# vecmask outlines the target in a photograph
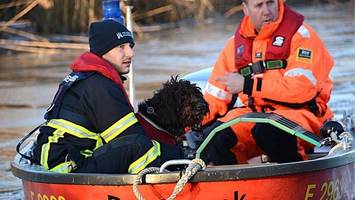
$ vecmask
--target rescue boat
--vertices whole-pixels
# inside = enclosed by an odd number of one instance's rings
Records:
[[[250,113],[225,123],[214,129],[211,133],[202,143],[196,151],[195,157],[198,158],[206,145],[219,131],[236,123],[250,122],[269,123],[314,145],[316,150],[308,155],[310,160],[290,163],[274,163],[254,161],[247,164],[216,166],[200,166],[189,172],[194,161],[186,160],[168,161],[158,170],[153,170],[144,174],[133,175],[129,174],[89,174],[73,173],[65,174],[49,172],[36,165],[31,164],[27,159],[18,154],[12,162],[12,173],[22,180],[25,199],[37,200],[102,199],[114,200],[125,199],[168,199],[230,199],[238,200],[257,199],[303,199],[307,200],[326,199],[338,199],[351,200],[355,199],[355,147],[353,124],[350,130],[339,134],[331,127],[328,138],[321,138],[308,132],[294,123],[276,114]],[[198,84],[202,87],[212,69],[207,69],[183,77]],[[180,163],[189,165],[184,171],[167,171],[166,168],[170,165],[175,165]],[[25,153],[32,146],[28,144],[21,151]],[[186,179],[184,184],[180,185],[182,179]]]

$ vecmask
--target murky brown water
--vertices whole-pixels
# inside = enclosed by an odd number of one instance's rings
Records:
[[[43,121],[42,117],[56,90],[58,82],[69,72],[68,66],[74,57],[82,53],[77,51],[56,55],[44,55],[24,54],[13,56],[0,56],[0,164],[0,199],[22,199],[21,182],[11,174],[9,162],[15,154],[15,145],[24,134]],[[236,20],[224,21],[212,21],[208,26],[198,27],[186,26],[176,30],[153,35],[143,41],[138,41],[135,50],[136,55],[134,61],[135,79],[137,88],[136,93],[137,99],[142,99],[151,96],[153,90],[159,88],[161,83],[168,79],[173,74],[184,74],[204,68],[212,66],[217,58],[219,52],[223,47],[225,42],[234,32]],[[335,84],[333,95],[330,105],[339,117],[346,109],[355,114],[355,23],[354,4],[345,4],[322,6],[310,6],[306,8],[297,7],[295,8],[306,16],[306,21],[313,26],[325,42],[330,51],[334,57],[336,65],[332,73]]]

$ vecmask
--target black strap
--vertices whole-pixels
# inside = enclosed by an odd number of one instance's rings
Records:
[[[234,106],[236,103],[238,99],[238,95],[237,94],[233,94],[232,97],[231,101],[230,102],[227,107],[228,107],[228,110],[232,110],[234,107]]]
[[[263,73],[267,70],[280,69],[284,68],[287,66],[287,62],[284,60],[269,60],[267,61],[259,61],[248,65],[243,67],[239,70],[241,74],[245,77],[249,76],[253,74],[258,74]]]
[[[254,98],[250,96],[248,96],[248,106],[253,112],[257,112],[254,102]]]
[[[30,156],[23,154],[20,152],[21,145],[35,132],[43,125],[46,123],[42,123],[22,138],[19,142],[16,147],[16,152],[24,158],[27,159],[33,163],[34,162],[34,158],[31,152],[30,155]]]
[[[62,101],[64,96],[71,87],[72,86],[79,81],[87,78],[96,73],[94,72],[72,72],[64,78],[64,79],[59,86],[59,88],[51,104],[48,108],[46,113],[44,117],[47,121],[48,120],[59,117],[59,112],[61,109]]]

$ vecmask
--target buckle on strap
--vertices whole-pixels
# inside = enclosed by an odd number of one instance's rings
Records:
[[[285,68],[286,66],[286,61],[282,60],[270,60],[265,62],[266,64],[266,66],[265,66],[267,70],[278,69]]]
[[[255,63],[250,64],[240,69],[240,72],[244,77],[249,76],[253,74],[258,74],[263,73],[267,70],[278,69],[285,68],[286,66],[286,61],[282,60],[270,60],[268,61],[259,61]]]

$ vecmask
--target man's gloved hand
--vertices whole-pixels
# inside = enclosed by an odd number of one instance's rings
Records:
[[[191,131],[187,133],[184,135],[185,139],[180,143],[185,158],[189,159],[193,159],[195,156],[196,152],[199,147],[211,132],[213,129],[222,124],[222,122],[216,121],[211,126],[207,127],[201,131]],[[207,149],[211,145],[207,145],[206,149],[202,152],[202,155],[201,155],[204,160],[208,160],[209,155],[207,151]],[[210,141],[210,143],[213,142],[214,141]]]
[[[190,131],[184,135],[184,137],[183,141],[179,144],[184,154],[184,158],[188,159],[192,159],[195,158],[196,151],[202,142],[203,140],[203,136],[201,132],[194,131]]]
[[[184,147],[186,148],[183,148],[183,152],[184,156],[185,159],[189,159],[191,160],[195,158],[196,153],[196,149],[192,149],[188,147]]]
[[[189,132],[184,135],[187,143],[187,147],[188,146],[192,149],[197,149],[203,141],[204,138],[202,132],[192,131]]]

